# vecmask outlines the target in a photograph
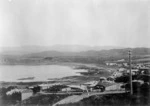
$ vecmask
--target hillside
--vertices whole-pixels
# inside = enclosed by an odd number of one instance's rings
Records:
[[[52,46],[29,46],[13,47],[0,47],[0,53],[6,55],[22,55],[26,54],[35,53],[47,51],[51,51],[64,52],[76,52],[91,51],[89,50],[95,51],[106,50],[115,49],[119,49],[124,47],[108,46],[93,46],[77,45],[54,45]]]
[[[150,56],[150,48],[127,48],[123,49],[117,49],[105,50],[95,51],[89,50],[91,51],[73,52],[67,52],[51,51],[47,51],[35,53],[33,53],[22,55],[1,55],[0,58],[0,63],[3,64],[49,64],[52,62],[70,62],[87,63],[103,63],[106,61],[114,61],[119,59],[123,59],[123,57],[126,61],[128,58],[128,51],[131,50],[132,52],[132,57],[133,61],[137,61],[136,60],[140,62],[144,61],[145,62],[150,62],[150,59],[148,59]]]
[[[141,56],[150,55],[150,48],[127,48],[123,49],[119,49],[103,50],[98,51],[94,50],[87,51],[77,52],[65,52],[51,51],[47,51],[36,53],[35,53],[24,55],[26,57],[48,57],[63,56],[91,56],[95,57],[96,56],[101,57],[114,56],[118,57],[116,56],[125,57],[123,56],[128,55],[128,51],[130,50],[132,51],[132,55],[135,56]]]

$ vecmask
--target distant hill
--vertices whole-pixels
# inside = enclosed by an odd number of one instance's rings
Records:
[[[30,65],[39,64],[37,65],[44,64],[51,64],[51,62],[70,62],[87,63],[95,63],[102,64],[106,62],[104,61],[115,61],[119,59],[124,59],[128,61],[128,51],[131,50],[132,52],[132,61],[135,62],[150,62],[150,48],[125,48],[123,49],[119,49],[101,50],[91,50],[87,51],[73,52],[68,51],[70,52],[50,51],[45,51],[33,53],[24,54],[20,55],[6,54],[4,56],[4,54],[0,56],[0,64],[17,64]]]
[[[116,57],[120,56],[120,57],[122,56],[123,57],[127,55],[128,55],[128,51],[130,50],[132,51],[132,55],[135,56],[141,56],[150,55],[150,48],[127,48],[123,49],[118,49],[104,50],[96,51],[92,50],[88,51],[76,52],[65,52],[51,51],[47,51],[36,53],[28,54],[23,56],[32,57],[50,57],[65,56],[88,56],[86,57],[90,56],[91,58],[91,56],[93,57],[97,56],[100,57],[115,56],[113,57],[117,56]]]
[[[40,52],[49,51],[66,52],[76,52],[91,51],[95,51],[106,50],[115,49],[119,49],[123,47],[108,46],[92,46],[76,45],[54,45],[52,46],[31,46],[15,47],[10,47],[0,48],[1,52],[0,52],[1,54],[10,55],[20,55],[32,53],[36,53]]]

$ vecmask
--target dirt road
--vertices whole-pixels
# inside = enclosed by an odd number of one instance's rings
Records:
[[[89,93],[84,93],[81,95],[73,95],[65,98],[54,104],[53,106],[58,106],[56,105],[62,104],[75,103],[80,101],[85,98],[87,98],[94,95],[101,95],[110,94],[114,94],[127,93],[124,91],[106,91],[104,92],[91,92],[88,94]]]

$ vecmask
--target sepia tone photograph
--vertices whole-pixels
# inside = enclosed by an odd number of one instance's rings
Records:
[[[0,106],[150,106],[150,26],[150,0],[0,0]]]

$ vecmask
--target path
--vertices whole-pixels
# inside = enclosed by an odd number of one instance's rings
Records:
[[[56,106],[60,104],[64,104],[75,103],[80,101],[85,98],[87,98],[91,96],[98,95],[112,94],[127,93],[124,91],[107,91],[103,92],[90,92],[89,95],[86,93],[81,94],[83,95],[73,95],[65,98],[54,104],[53,106]]]

